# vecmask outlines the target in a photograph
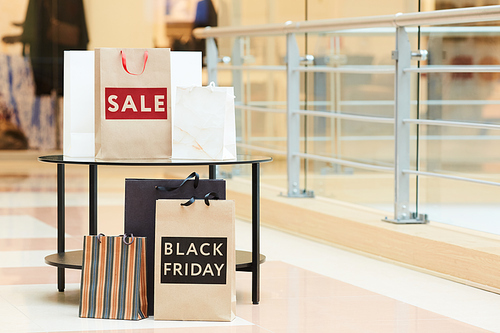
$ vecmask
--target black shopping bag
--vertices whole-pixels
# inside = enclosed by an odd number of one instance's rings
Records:
[[[146,253],[148,308],[148,315],[154,315],[154,282],[155,224],[156,200],[161,199],[178,199],[203,198],[208,192],[216,192],[221,200],[225,200],[226,192],[226,185],[225,180],[219,179],[199,179],[198,174],[193,173],[185,179],[125,179],[125,213],[124,232],[133,234],[138,237],[147,237]]]

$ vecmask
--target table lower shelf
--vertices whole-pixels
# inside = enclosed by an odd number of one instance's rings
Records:
[[[82,269],[83,250],[77,250],[75,251],[70,251],[59,254],[59,253],[52,254],[45,257],[45,263],[49,265],[54,266],[61,268],[76,269]],[[247,251],[236,250],[236,271],[251,271],[252,265],[252,253]],[[266,259],[266,255],[260,254],[260,264],[264,263]]]

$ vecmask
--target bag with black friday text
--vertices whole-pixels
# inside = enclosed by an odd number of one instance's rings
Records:
[[[131,235],[111,236],[99,235],[84,236],[79,313],[80,318],[120,319],[135,320],[147,318],[146,271],[146,257],[145,253],[146,241],[145,237],[135,237]]]
[[[226,182],[222,179],[199,179],[199,175],[194,172],[183,180],[181,179],[125,179],[125,205],[124,228],[125,233],[131,233],[137,236],[144,237],[148,239],[146,250],[146,258],[148,270],[147,275],[148,315],[154,315],[154,267],[155,237],[155,221],[156,203],[158,199],[190,199],[191,197],[202,198],[209,192],[216,192],[221,200],[225,200],[226,190]]]
[[[96,157],[102,159],[170,158],[171,154],[172,136],[171,109],[171,82],[170,49],[160,48],[144,49],[95,48],[95,149]]]
[[[190,200],[191,204],[186,206],[186,200],[158,200],[156,206],[155,278],[155,320],[189,320],[212,321],[230,321],[235,318],[236,302],[235,279],[235,251],[234,222],[235,216],[234,201],[228,200]]]

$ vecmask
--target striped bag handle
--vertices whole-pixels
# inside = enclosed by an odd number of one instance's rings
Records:
[[[127,245],[131,245],[134,241],[135,239],[133,234],[132,233],[128,234],[124,233],[126,234],[120,235],[118,236],[121,237],[122,237],[123,243]],[[97,236],[97,240],[100,244],[101,242],[101,238],[106,236],[104,235],[106,234],[100,233]],[[131,238],[131,241],[129,242],[127,242],[127,238]]]

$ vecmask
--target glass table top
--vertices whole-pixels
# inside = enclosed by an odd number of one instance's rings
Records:
[[[45,156],[41,156],[37,159],[42,162],[61,164],[73,164],[96,165],[106,165],[141,166],[177,166],[200,165],[222,165],[247,164],[271,162],[273,158],[264,156],[242,155],[238,155],[236,159],[220,160],[198,160],[176,159],[169,158],[165,159],[135,159],[113,160],[105,160],[92,157],[70,157],[62,155],[49,155]]]

